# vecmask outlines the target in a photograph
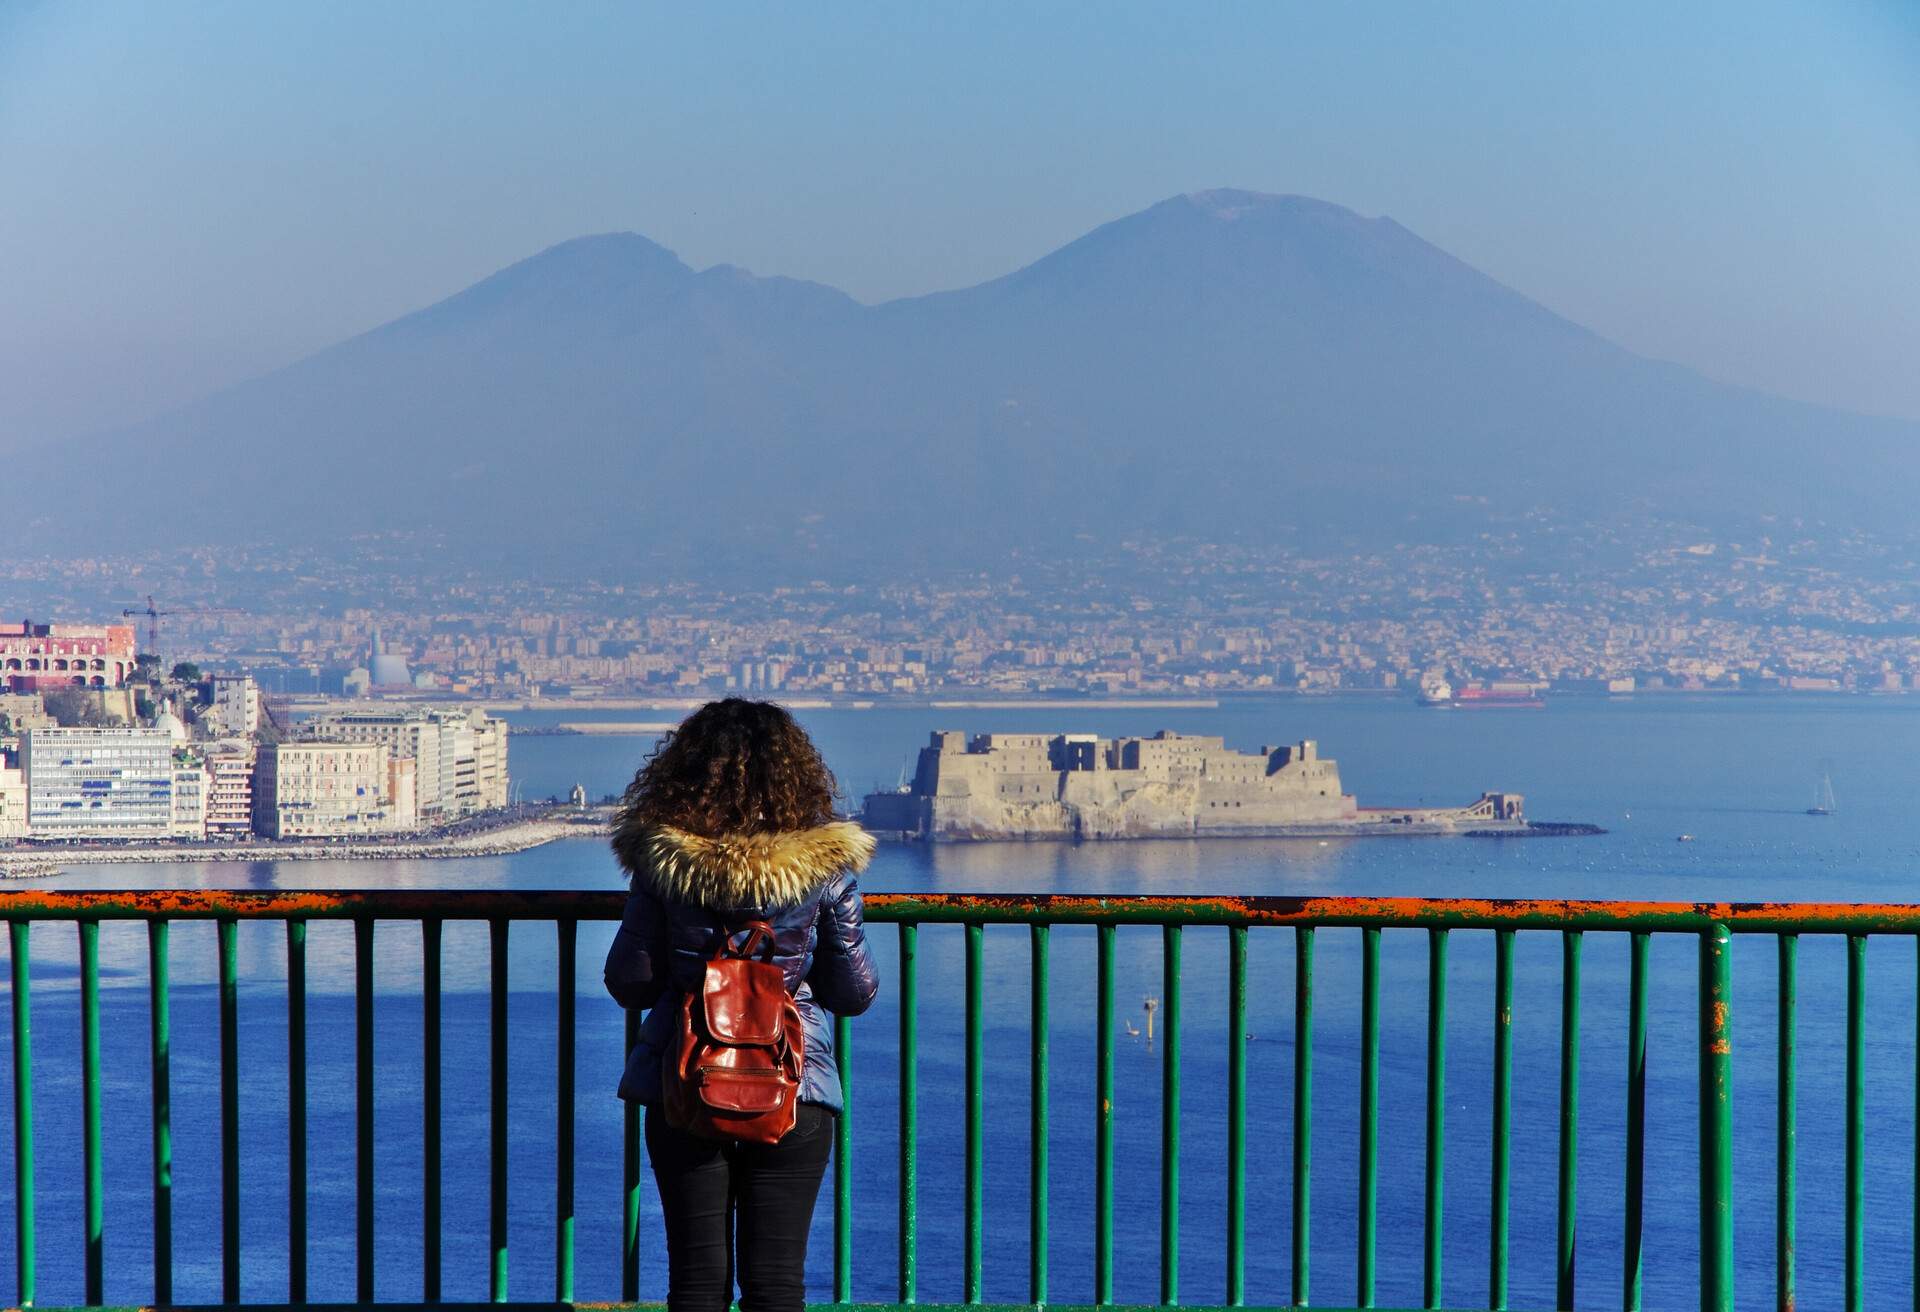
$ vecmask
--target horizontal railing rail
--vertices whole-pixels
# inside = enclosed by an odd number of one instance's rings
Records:
[[[1494,934],[1491,1198],[1487,1252],[1489,1307],[1506,1307],[1512,1238],[1514,940],[1520,931],[1557,932],[1561,948],[1555,1307],[1574,1306],[1583,942],[1589,930],[1629,936],[1628,1061],[1620,1304],[1631,1312],[1642,1304],[1650,942],[1654,933],[1692,935],[1698,944],[1699,1282],[1702,1308],[1732,1307],[1731,934],[1766,934],[1777,938],[1776,1303],[1795,1303],[1797,936],[1844,935],[1847,967],[1844,1294],[1849,1309],[1865,1306],[1865,969],[1868,935],[1920,935],[1920,905],[1633,902],[1481,899],[869,894],[867,919],[897,925],[899,1034],[898,1304],[919,1303],[919,927],[958,924],[964,931],[963,1305],[985,1307],[985,926],[1027,925],[1030,945],[1029,1301],[1049,1303],[1051,928],[1095,927],[1094,1303],[1114,1304],[1115,933],[1123,926],[1158,926],[1162,936],[1159,1305],[1181,1303],[1183,929],[1208,925],[1228,931],[1224,1306],[1247,1304],[1248,932],[1262,927],[1294,930],[1290,1276],[1285,1305],[1309,1304],[1316,931],[1325,927],[1360,930],[1358,1222],[1354,1305],[1374,1306],[1377,1275],[1383,930],[1425,930],[1427,942],[1423,1302],[1442,1305],[1448,949],[1452,930]],[[172,1304],[174,1275],[169,925],[215,921],[218,959],[221,1301],[241,1302],[237,924],[243,920],[284,922],[287,975],[288,1177],[287,1303],[307,1303],[307,927],[313,921],[353,922],[355,1287],[362,1303],[374,1300],[373,1012],[375,923],[406,920],[420,924],[423,1027],[421,1302],[439,1304],[442,1291],[442,927],[451,920],[489,925],[488,1130],[489,1293],[507,1300],[507,980],[510,925],[549,922],[556,932],[554,1304],[573,1305],[577,925],[621,916],[620,892],[422,891],[220,891],[85,892],[31,889],[0,893],[11,946],[17,1299],[30,1306],[37,1294],[30,927],[41,921],[78,925],[86,1303],[100,1305],[104,1289],[99,927],[103,921],[146,921],[150,970],[153,1303]],[[853,1302],[852,1085],[847,1022],[835,1024],[836,1055],[850,1100],[835,1139],[833,1302]],[[629,1105],[622,1126],[621,1299],[639,1298],[640,1151],[638,1114]]]
[[[880,923],[1281,926],[1702,932],[1722,924],[1732,933],[1920,934],[1920,903],[1786,903],[1334,896],[1325,897],[867,893],[866,918]],[[0,920],[412,920],[618,920],[626,896],[618,891],[418,890],[143,890],[107,892],[27,889],[0,892]]]

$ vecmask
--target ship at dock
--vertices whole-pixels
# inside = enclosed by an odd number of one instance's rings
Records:
[[[1102,840],[1189,837],[1335,837],[1433,835],[1501,836],[1592,831],[1591,827],[1529,824],[1520,793],[1487,792],[1459,807],[1363,807],[1343,786],[1337,764],[1310,739],[1249,753],[1230,749],[1223,738],[1161,731],[1150,737],[1104,739],[1092,734],[1029,734],[934,732],[920,754],[911,783],[866,796],[861,818],[866,827],[882,837],[937,842],[1012,840]]]

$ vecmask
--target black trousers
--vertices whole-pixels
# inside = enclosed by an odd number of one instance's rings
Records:
[[[800,1312],[805,1302],[805,1261],[811,1217],[834,1140],[835,1114],[815,1104],[800,1104],[794,1129],[776,1144],[725,1143],[697,1137],[670,1126],[660,1108],[648,1107],[645,1120],[645,1140],[664,1215],[669,1263],[668,1308],[673,1312],[725,1312],[732,1300],[737,1255],[741,1312]]]

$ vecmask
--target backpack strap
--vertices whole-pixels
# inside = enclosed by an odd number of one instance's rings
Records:
[[[757,953],[764,962],[772,963],[775,953],[775,940],[771,925],[763,920],[753,920],[738,928],[727,927],[721,944],[713,959],[733,959],[752,960]],[[733,939],[743,934],[746,939],[736,947]]]

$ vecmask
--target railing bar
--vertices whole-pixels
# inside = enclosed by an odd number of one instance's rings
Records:
[[[641,1156],[640,1110],[637,1102],[623,1102],[622,1117],[622,1185],[621,1274],[622,1301],[632,1303],[638,1300],[639,1278],[639,1229],[641,1205]],[[631,1053],[639,1038],[640,1017],[636,1011],[625,1011],[623,1056]]]
[[[851,1121],[853,1109],[852,1065],[850,1052],[851,1026],[846,1015],[834,1015],[833,1029],[835,1058],[842,1092],[842,1110],[835,1119],[834,1166],[834,1223],[835,1245],[834,1268],[835,1301],[843,1305],[852,1302],[852,1144]]]
[[[1315,929],[1309,924],[1295,928],[1295,991],[1293,1095],[1290,1294],[1293,1306],[1308,1306],[1310,1282],[1310,1192],[1313,1031],[1313,968]]]
[[[99,972],[99,921],[85,918],[78,923],[81,972],[81,1019],[85,1257],[85,1302],[92,1307],[104,1302],[103,1197]]]
[[[1780,1312],[1791,1312],[1796,1304],[1797,1124],[1797,935],[1785,934],[1778,938],[1777,1101],[1776,1172],[1776,1304]]]
[[[1848,937],[1848,995],[1846,1080],[1847,1086],[1845,1170],[1845,1305],[1849,1312],[1859,1312],[1864,1306],[1865,1280],[1864,1214],[1865,1086],[1865,1024],[1867,939],[1863,934]]]
[[[1097,930],[1097,1031],[1095,1209],[1095,1270],[1094,1291],[1096,1304],[1110,1304],[1113,1300],[1113,1278],[1114,1054],[1115,926],[1102,924]]]
[[[489,1297],[495,1304],[507,1301],[508,1269],[508,1085],[509,921],[497,917],[489,922],[490,954],[490,1010]]]
[[[1562,1008],[1561,1019],[1557,1297],[1557,1310],[1568,1312],[1574,1307],[1576,1266],[1577,1165],[1582,954],[1583,932],[1573,929],[1562,934]]]
[[[1733,1240],[1731,1209],[1731,1178],[1730,935],[1725,925],[1717,925],[1699,936],[1700,973],[1699,1006],[1700,1287],[1702,1312],[1732,1312]]]
[[[1442,929],[1429,930],[1426,1120],[1423,1304],[1428,1310],[1442,1307],[1443,1267],[1447,971],[1449,931]]]
[[[1161,1252],[1160,1303],[1165,1306],[1178,1305],[1180,1221],[1180,1176],[1182,929],[1177,924],[1163,927],[1163,1000],[1161,1146]]]
[[[1245,1301],[1246,1175],[1247,1020],[1247,926],[1237,924],[1229,929],[1229,1012],[1227,1160],[1227,1244],[1226,1301],[1229,1306],[1243,1306]]]
[[[917,1182],[918,1074],[917,1051],[917,926],[907,921],[898,927],[899,957],[899,1218],[898,1297],[902,1304],[917,1303]]]
[[[1630,982],[1626,1130],[1622,1305],[1626,1312],[1641,1312],[1643,1295],[1644,1170],[1648,1001],[1649,933],[1636,931],[1630,938]]]
[[[575,1123],[577,922],[568,918],[556,922],[558,958],[557,971],[557,1019],[556,1054],[557,1065],[555,1301],[568,1304],[574,1300],[575,1264]]]
[[[1736,935],[1920,933],[1920,904],[1668,903],[1590,900],[1306,897],[1270,896],[1130,898],[1062,894],[1018,895],[872,893],[866,897],[866,918],[874,923],[1147,924],[1416,928],[1585,930],[1701,933],[1718,924]],[[552,921],[559,918],[618,921],[624,894],[606,892],[495,890],[167,890],[163,902],[143,893],[24,889],[0,897],[0,919],[215,920],[355,919],[368,915],[390,920],[447,919]]]
[[[1510,1248],[1510,1212],[1512,1068],[1512,1026],[1515,931],[1504,929],[1496,931],[1496,987],[1495,994],[1492,1153],[1489,1261],[1489,1308],[1497,1310],[1507,1307]]]
[[[162,1306],[172,1304],[172,1154],[171,1121],[169,925],[164,919],[148,923],[152,1150],[152,1239],[154,1302]]]
[[[422,1218],[423,1224],[423,1300],[429,1303],[440,1302],[442,1285],[442,963],[443,923],[436,917],[422,920],[423,1138]]]
[[[976,922],[965,926],[965,1073],[964,1148],[963,1302],[974,1305],[982,1300],[984,1165],[983,925]]]
[[[10,925],[13,1061],[17,1303],[23,1307],[32,1305],[36,1292],[36,1249],[30,1018],[30,921],[14,921]]]
[[[356,1298],[363,1304],[374,1302],[375,1256],[374,1102],[375,1088],[373,1047],[374,1033],[374,984],[373,971],[374,921],[368,916],[354,921],[355,960],[356,1194]]]
[[[239,1085],[237,1031],[237,921],[228,917],[217,922],[220,1047],[222,1269],[223,1301],[231,1305],[240,1301],[240,1247],[241,1243],[239,1129]]]
[[[1047,1303],[1049,1278],[1050,1058],[1050,928],[1043,923],[1031,926],[1030,1147],[1029,1302],[1038,1307]]]
[[[1356,1274],[1356,1303],[1359,1308],[1371,1308],[1375,1302],[1378,1210],[1380,984],[1381,931],[1373,926],[1362,930],[1362,967],[1360,1061],[1359,1170],[1357,1217]]]
[[[306,1006],[307,923],[294,918],[287,923],[288,1192],[288,1283],[290,1304],[306,1303],[308,1296],[307,1248],[308,1244],[307,1079]]]

